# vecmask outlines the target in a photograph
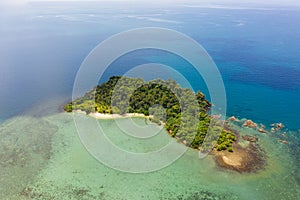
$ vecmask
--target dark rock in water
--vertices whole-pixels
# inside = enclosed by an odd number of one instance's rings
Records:
[[[281,130],[284,126],[282,123],[277,123],[277,129]]]
[[[258,140],[258,138],[256,136],[246,135],[241,137],[243,138],[241,139],[251,142],[257,142]]]

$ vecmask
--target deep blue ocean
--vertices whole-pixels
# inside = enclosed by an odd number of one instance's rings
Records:
[[[111,35],[134,28],[153,27],[169,28],[182,32],[197,41],[205,48],[217,65],[221,73],[226,90],[227,100],[227,116],[235,115],[240,118],[247,118],[266,125],[278,122],[284,123],[289,129],[296,130],[300,128],[300,26],[300,14],[299,10],[288,8],[231,8],[208,8],[180,6],[150,7],[144,7],[129,5],[116,6],[97,4],[92,5],[87,4],[83,5],[79,4],[31,4],[18,11],[7,10],[1,13],[0,40],[0,58],[1,62],[0,85],[0,122],[13,116],[21,114],[39,102],[59,96],[66,96],[65,101],[71,98],[72,89],[77,71],[84,59],[94,47]],[[129,53],[115,61],[106,73],[103,81],[111,75],[118,75],[137,65],[154,62],[172,66],[185,76],[195,90],[201,90],[209,97],[205,84],[201,78],[196,76],[185,61],[169,53],[152,50]]]

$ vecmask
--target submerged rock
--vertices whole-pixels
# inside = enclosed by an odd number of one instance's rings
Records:
[[[284,144],[290,144],[286,141],[284,140],[280,140],[278,141]]]
[[[241,137],[243,138],[241,139],[251,142],[257,142],[258,140],[258,138],[256,136],[246,135]]]
[[[275,133],[275,128],[272,127],[271,130],[272,133]]]

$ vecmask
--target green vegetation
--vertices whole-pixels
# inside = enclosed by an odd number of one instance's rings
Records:
[[[209,116],[208,112],[210,109],[211,105],[206,99],[204,95],[199,91],[195,93],[191,89],[182,88],[172,80],[168,80],[164,81],[159,79],[147,82],[139,78],[133,78],[117,76],[112,76],[109,81],[93,88],[83,96],[70,103],[66,104],[64,108],[66,112],[72,112],[72,110],[80,110],[84,111],[88,114],[92,112],[96,112],[110,114],[141,113],[147,116],[151,115],[151,119],[154,123],[163,124],[171,136],[191,147],[196,149],[202,147],[203,149],[211,147],[211,143],[219,151],[227,149],[232,152],[232,144],[236,139],[234,134],[230,131],[224,129],[221,122]],[[209,136],[208,140],[205,136]]]

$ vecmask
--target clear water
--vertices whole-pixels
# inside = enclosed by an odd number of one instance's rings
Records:
[[[1,12],[0,45],[1,72],[0,77],[0,128],[1,142],[0,189],[1,199],[165,199],[194,199],[198,196],[203,199],[299,199],[299,145],[295,141],[299,140],[300,86],[299,33],[300,14],[298,10],[273,8],[268,10],[250,9],[252,10],[199,8],[176,6],[163,9],[155,7],[143,8],[125,5],[115,7],[98,4],[92,6],[76,4],[58,4],[31,4],[23,10]],[[59,113],[59,106],[71,98],[71,92],[76,73],[86,55],[100,42],[112,34],[125,30],[146,26],[156,26],[170,28],[180,31],[192,37],[205,47],[215,61],[222,75],[227,92],[228,114],[252,119],[257,122],[267,125],[276,122],[282,122],[293,131],[287,133],[290,146],[278,143],[276,135],[263,135],[247,129],[240,130],[244,134],[257,134],[260,138],[260,144],[267,150],[268,164],[265,170],[254,174],[241,174],[217,168],[211,156],[199,161],[197,151],[189,151],[181,158],[170,166],[159,171],[146,174],[130,174],[113,170],[96,161],[84,148],[78,138],[72,117],[66,114]],[[118,74],[136,65],[151,62],[157,62],[170,65],[182,72],[195,89],[200,89],[209,95],[201,78],[194,75],[186,63],[173,55],[154,51],[143,51],[126,55],[112,64],[103,79]],[[123,147],[136,151],[146,148],[153,149],[152,143],[135,150],[130,143],[122,143]],[[114,137],[119,132],[110,128],[106,131]]]
[[[1,180],[1,191],[2,199],[122,199],[258,199],[297,199],[300,194],[298,178],[299,180],[299,170],[295,164],[295,160],[287,145],[281,144],[271,136],[265,135],[248,130],[243,130],[245,134],[256,134],[260,139],[260,145],[268,150],[268,163],[265,170],[250,174],[243,174],[218,168],[215,164],[212,155],[200,160],[197,151],[189,150],[179,159],[169,166],[158,171],[142,174],[136,174],[121,172],[105,166],[91,156],[82,145],[77,134],[72,115],[62,113],[40,118],[35,118],[26,116],[13,118],[1,125],[1,134],[11,139],[5,143],[12,148],[5,151],[9,152],[15,148],[20,149],[18,156],[19,160],[14,160],[7,166],[1,165]],[[122,142],[121,148],[140,152],[153,148],[153,143],[139,144],[133,141],[119,139],[124,133],[116,128],[113,120],[101,120],[100,122],[106,133],[115,143]],[[141,125],[146,122],[143,118],[134,120]],[[164,142],[167,134],[158,135]],[[11,142],[17,137],[17,143]],[[89,117],[85,120],[96,120]]]

